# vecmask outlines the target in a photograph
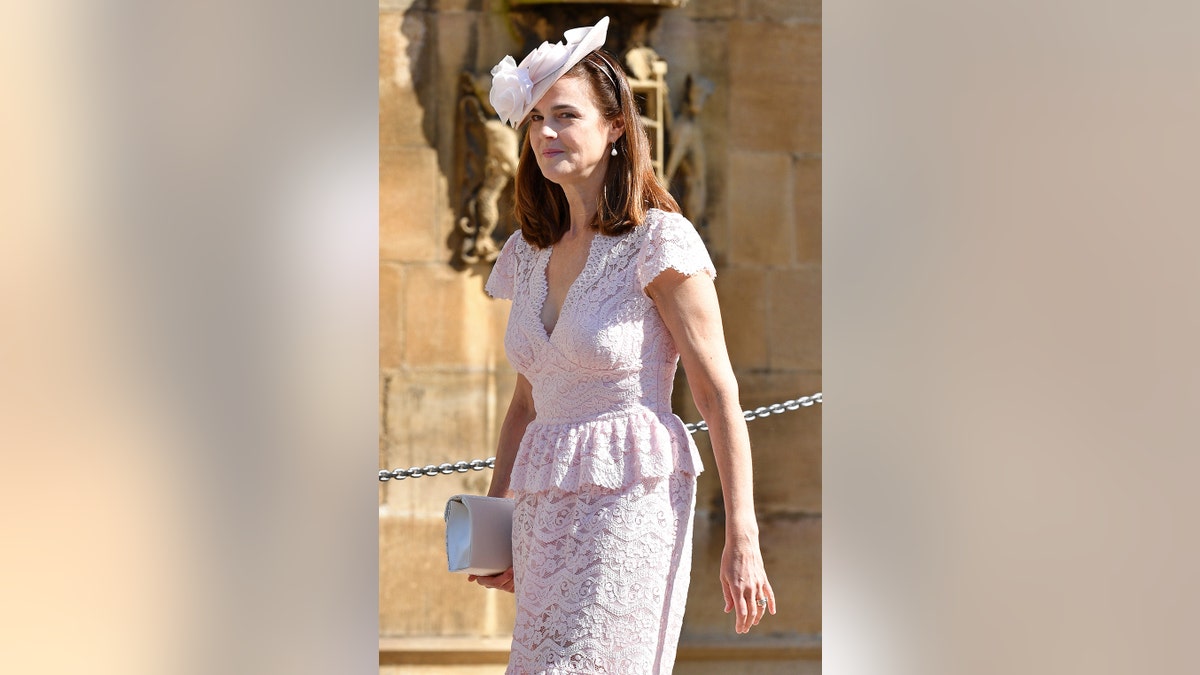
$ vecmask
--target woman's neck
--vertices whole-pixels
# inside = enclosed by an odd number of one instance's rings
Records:
[[[568,203],[569,209],[570,224],[569,231],[572,237],[578,236],[585,233],[591,227],[598,209],[600,195],[598,190],[580,189],[580,186],[565,185],[562,187]]]

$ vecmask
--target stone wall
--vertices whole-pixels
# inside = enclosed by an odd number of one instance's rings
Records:
[[[521,52],[499,2],[484,0],[382,0],[380,6],[380,465],[402,467],[491,456],[515,379],[501,345],[509,303],[489,300],[481,288],[490,267],[451,265],[456,204],[452,203],[454,117],[458,74],[466,67],[485,73],[503,54]],[[753,407],[820,391],[820,170],[820,2],[781,0],[693,0],[682,8],[666,10],[650,44],[671,64],[668,78],[675,110],[688,72],[700,74],[716,84],[700,118],[708,154],[709,226],[706,234],[718,271],[717,286],[744,407]],[[705,435],[696,436],[708,469],[700,481],[692,584],[676,673],[817,673],[820,666],[820,408],[814,407],[750,423],[763,551],[781,609],[748,636],[733,635],[717,578],[723,536],[719,482]],[[380,484],[380,621],[381,673],[501,673],[513,617],[512,596],[482,589],[444,571],[442,507],[452,493],[486,491],[487,471]],[[681,376],[675,406],[684,421],[699,419]]]

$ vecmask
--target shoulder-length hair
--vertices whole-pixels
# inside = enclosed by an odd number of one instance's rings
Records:
[[[600,202],[592,226],[604,235],[613,236],[621,234],[644,222],[649,209],[654,208],[670,212],[679,212],[679,205],[654,174],[649,142],[640,114],[623,70],[614,58],[602,48],[591,53],[564,74],[562,78],[579,77],[589,82],[595,103],[606,120],[622,120],[625,133],[616,141],[617,156],[609,157]],[[539,249],[556,243],[569,228],[569,206],[562,188],[544,177],[533,155],[527,132],[522,147],[515,184],[515,215],[526,241]]]

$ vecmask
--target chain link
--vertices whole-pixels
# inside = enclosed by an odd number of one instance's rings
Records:
[[[385,482],[391,479],[402,480],[406,478],[419,478],[423,476],[446,475],[457,473],[465,473],[472,470],[479,471],[494,468],[495,456],[485,460],[477,459],[469,461],[461,461],[454,463],[443,463],[439,465],[430,464],[424,467],[412,467],[408,469],[380,470],[379,475],[379,480]]]
[[[750,410],[743,411],[743,416],[746,421],[767,417],[774,414],[797,410],[802,407],[809,407],[816,403],[822,403],[822,393],[819,392],[809,396],[802,396],[798,398]],[[685,424],[685,428],[688,432],[693,434],[699,431],[708,431],[707,421],[701,420],[700,422]]]
[[[424,467],[412,467],[408,469],[380,470],[378,476],[379,481],[386,482],[392,479],[399,480],[437,475],[447,475],[455,473],[465,473],[472,470],[494,469],[495,457],[491,457],[485,460],[478,459],[437,465],[431,464]],[[746,422],[822,403],[822,393],[818,392],[809,396],[805,396],[770,405],[742,411]],[[703,420],[699,422],[685,424],[685,429],[691,434],[708,430],[707,422]]]

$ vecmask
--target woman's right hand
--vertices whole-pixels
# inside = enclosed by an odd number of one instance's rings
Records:
[[[513,568],[511,567],[497,575],[487,576],[468,575],[467,581],[471,582],[475,582],[487,588],[491,588],[506,591],[511,593],[515,592],[514,587]]]

